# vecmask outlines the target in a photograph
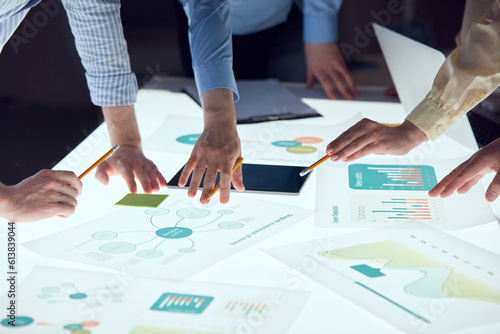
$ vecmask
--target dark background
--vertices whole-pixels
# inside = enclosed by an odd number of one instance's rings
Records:
[[[65,12],[59,0],[42,0],[46,3],[56,3],[59,8],[56,15],[34,33],[26,43],[14,48],[10,42],[5,45],[0,58],[0,181],[6,184],[14,184],[44,168],[51,168],[102,122],[101,110],[91,103],[82,66],[76,51]],[[136,74],[140,86],[155,73],[179,76],[183,74],[178,46],[174,0],[122,0],[122,18],[133,70]],[[438,49],[448,50],[454,47],[454,40],[460,26],[465,0],[401,0],[405,10],[402,14],[391,17],[389,26]],[[354,46],[355,28],[364,29],[368,21],[374,21],[374,14],[386,10],[390,0],[345,0],[339,16],[340,41]],[[376,57],[381,55],[376,40],[372,39],[369,45],[361,50],[358,58],[363,61],[365,55]],[[21,34],[26,21],[33,22],[33,15],[44,9],[38,6],[31,10],[15,34]],[[362,81],[363,72],[355,76],[355,80]]]

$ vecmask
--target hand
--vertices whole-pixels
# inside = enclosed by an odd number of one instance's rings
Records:
[[[34,175],[13,186],[0,185],[0,216],[10,221],[17,222],[31,222],[41,220],[55,216],[67,218],[74,213],[77,204],[76,197],[81,193],[82,187],[82,183],[73,172],[65,171],[43,170]]]
[[[426,136],[423,132],[410,122],[406,120],[400,126],[394,127],[389,127],[367,119],[363,119],[342,134],[328,145],[326,150],[327,154],[331,156],[331,160],[336,161],[340,160],[347,161],[352,161],[371,154],[383,154],[404,155],[421,143],[427,140]]]
[[[307,87],[310,88],[314,85],[315,78],[320,82],[328,98],[333,99],[337,99],[332,82],[333,81],[337,89],[344,98],[350,100],[354,99],[359,94],[349,73],[343,57],[336,43],[323,43],[317,44],[309,43],[305,43],[305,52],[307,68]]]
[[[135,180],[136,177],[141,184],[142,188],[145,193],[149,193],[160,190],[160,187],[167,186],[167,182],[159,171],[155,164],[150,160],[145,157],[140,147],[125,145],[121,145],[111,156],[98,166],[95,176],[99,181],[105,185],[109,183],[109,176],[121,175],[124,179],[128,186],[129,190],[133,193],[137,192],[137,186]]]
[[[496,200],[500,193],[500,139],[497,139],[481,149],[466,161],[458,166],[431,190],[429,192],[429,196],[434,197],[440,196],[444,198],[452,195],[456,189],[459,194],[467,193],[485,174],[496,171],[496,175],[486,191],[486,200],[492,202]]]
[[[229,202],[231,182],[238,191],[244,191],[241,166],[232,174],[232,169],[236,161],[241,155],[241,147],[236,128],[236,118],[232,90],[221,88],[206,91],[202,96],[202,105],[204,112],[204,130],[198,139],[179,179],[179,183],[181,187],[185,186],[192,172],[191,182],[188,191],[188,196],[195,197],[206,168],[206,173],[200,202],[206,204],[209,193],[213,189],[218,171],[220,171],[220,202],[224,204]]]
[[[145,193],[149,193],[159,190],[161,186],[167,186],[167,182],[157,168],[155,164],[144,156],[141,146],[141,140],[135,115],[134,106],[130,105],[128,106],[107,106],[103,107],[103,113],[110,135],[112,147],[117,144],[120,145],[119,149],[109,158],[99,166],[96,172],[96,177],[102,184],[108,184],[109,180],[109,176],[118,175],[122,175],[126,182],[131,193],[137,192],[137,186],[135,182],[135,177],[139,180]]]

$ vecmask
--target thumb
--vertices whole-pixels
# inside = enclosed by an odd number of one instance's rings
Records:
[[[106,186],[109,182],[109,176],[111,173],[111,167],[109,163],[105,161],[99,165],[95,174],[95,178],[100,182]]]

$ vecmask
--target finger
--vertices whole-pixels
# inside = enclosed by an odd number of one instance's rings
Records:
[[[379,150],[378,147],[379,145],[373,143],[371,139],[369,134],[359,137],[353,140],[349,144],[339,151],[336,152],[336,157],[335,161],[345,160],[349,157],[358,154],[362,156],[377,152]],[[371,146],[368,148],[364,148],[368,145]],[[333,156],[332,159],[333,161]]]
[[[335,86],[340,93],[344,98],[348,100],[352,100],[354,97],[348,90],[344,81],[343,77],[339,76],[336,72],[332,72],[334,73],[331,73],[331,80],[334,82]]]
[[[243,181],[243,165],[242,165],[236,169],[236,170],[232,175],[232,182],[235,189],[241,192],[245,190],[245,187]]]
[[[350,128],[344,132],[336,139],[331,142],[327,147],[326,151],[328,155],[332,156],[332,160],[337,160],[336,153],[340,151],[354,140],[361,136],[365,133],[364,129],[366,122],[364,118],[363,120],[354,125]]]
[[[453,178],[443,190],[440,195],[443,198],[451,196],[457,189],[461,187],[467,182],[471,180],[478,174],[482,171],[483,167],[482,167],[480,162],[475,161],[469,162],[469,160],[460,165],[456,169],[452,171]]]
[[[74,204],[67,203],[63,202],[59,203],[56,203],[58,204],[54,207],[54,211],[57,212],[51,215],[53,216],[57,216],[63,218],[67,218],[73,214],[76,210],[76,203]]]
[[[320,83],[328,98],[331,99],[336,100],[337,98],[331,81],[330,78],[324,75],[319,76],[318,74],[318,79],[320,82]]]
[[[380,145],[378,144],[370,143],[365,146],[360,148],[354,153],[343,159],[345,162],[357,160],[361,158],[377,152],[379,151]],[[354,141],[353,144],[355,143]],[[341,159],[343,158],[338,158]]]
[[[224,164],[221,168],[220,177],[220,201],[223,205],[224,204],[228,203],[230,197],[230,193],[232,176],[232,170],[234,163],[234,161],[232,161],[228,164]]]
[[[500,193],[500,172],[497,172],[497,173],[493,180],[489,186],[486,192],[486,200],[490,202],[491,202],[495,201],[498,197]]]
[[[134,175],[139,181],[144,192],[145,193],[151,193],[152,189],[151,180],[150,180],[148,171],[141,166],[141,168],[132,168]]]
[[[211,164],[213,165],[209,165],[205,174],[204,183],[200,201],[205,204],[208,203],[208,197],[214,186],[216,179],[218,171],[218,166]]]
[[[442,192],[454,178],[457,170],[458,169],[463,167],[465,163],[463,163],[460,165],[447,175],[432,189],[428,193],[430,197],[435,197],[440,196]]]
[[[354,97],[359,95],[359,91],[358,91],[356,86],[349,72],[345,66],[341,66],[343,67],[339,68],[339,71],[342,76],[344,81],[347,85],[348,90],[350,91],[353,96]]]
[[[69,185],[75,189],[77,190],[78,194],[80,194],[82,189],[82,183],[75,174],[74,172],[68,171],[55,171],[53,175],[54,179],[61,181],[61,182]]]
[[[158,171],[157,173],[156,171],[156,177],[161,187],[167,187],[168,185],[166,180],[162,174]]]
[[[314,86],[315,80],[314,74],[310,71],[308,71],[307,78],[306,88],[312,88]]]
[[[462,194],[467,193],[473,186],[477,184],[477,183],[484,175],[485,174],[480,174],[476,176],[471,180],[467,182],[457,190],[457,193]]]
[[[108,162],[105,161],[99,165],[95,174],[95,178],[100,182],[106,186],[109,182],[109,176],[111,173],[110,171],[111,167]]]
[[[79,196],[79,191],[72,186],[71,186],[67,184],[63,184],[58,182],[54,182],[50,187],[50,189],[57,192],[57,193],[75,198]]]
[[[193,198],[196,194],[202,179],[204,173],[206,168],[206,164],[199,161],[198,161],[193,170],[192,174],[191,181],[188,191],[188,196]]]
[[[153,171],[149,171],[148,173],[148,177],[150,181],[151,189],[151,191],[155,192],[160,190],[160,187],[157,176],[157,172]]]
[[[134,173],[131,167],[122,163],[118,163],[117,166],[117,170],[122,177],[125,181],[131,193],[136,193],[137,191],[137,185],[136,185]]]
[[[187,183],[189,179],[189,177],[195,166],[197,161],[196,157],[192,154],[191,156],[185,165],[180,177],[179,178],[178,184],[180,187],[184,187]]]

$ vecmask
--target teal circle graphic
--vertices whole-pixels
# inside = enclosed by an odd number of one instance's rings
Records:
[[[74,293],[76,294],[72,294],[68,297],[71,299],[84,299],[88,297],[87,294],[83,293]]]
[[[60,290],[60,288],[58,287],[45,287],[47,288],[42,288],[42,290],[41,291],[45,293],[59,292]]]
[[[245,225],[240,222],[226,221],[228,222],[221,222],[218,226],[223,229],[238,229],[243,227]]]
[[[163,254],[163,252],[156,250],[143,250],[138,252],[137,251],[136,255],[141,258],[154,258],[161,257]]]
[[[276,141],[271,144],[278,147],[286,147],[284,148],[291,147],[295,147],[300,146],[303,144],[297,141]]]
[[[158,216],[165,215],[169,213],[169,210],[165,208],[157,208],[153,209],[149,209],[144,212],[148,215],[154,216]]]
[[[110,254],[122,254],[131,252],[135,250],[136,246],[133,244],[126,242],[113,242],[102,245],[99,249],[102,250],[100,251]]]
[[[92,235],[93,238],[97,240],[108,240],[116,238],[119,235],[115,232],[109,231],[100,231],[102,232],[97,232]]]
[[[188,134],[190,135],[186,135],[176,138],[177,141],[181,143],[191,145],[195,145],[196,141],[197,141],[201,134]]]
[[[83,325],[79,324],[69,324],[65,326],[62,328],[69,330],[80,330],[84,328]]]
[[[15,321],[16,327],[21,327],[26,326],[34,322],[34,319],[30,317],[22,316],[16,316]],[[8,322],[12,320],[10,318],[6,318],[0,322],[0,324],[6,327],[12,327]]]
[[[182,208],[184,209],[179,209],[176,213],[179,217],[193,219],[198,218],[202,218],[207,216],[210,215],[210,211],[206,209],[200,208]]]
[[[179,253],[186,254],[190,254],[195,252],[195,249],[193,248],[182,248],[178,250]]]
[[[219,214],[223,214],[221,215],[228,214],[232,214],[233,212],[232,210],[228,209],[222,209],[216,212]]]
[[[155,232],[159,237],[169,239],[177,239],[184,238],[190,236],[193,232],[191,229],[183,227],[168,227],[157,230],[156,232]]]

